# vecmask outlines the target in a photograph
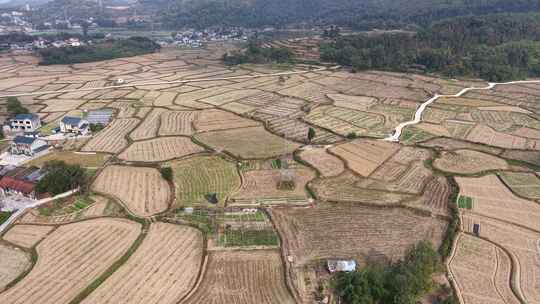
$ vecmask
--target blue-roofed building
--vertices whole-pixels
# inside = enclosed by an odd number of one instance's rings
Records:
[[[41,127],[41,121],[38,115],[34,114],[19,114],[9,120],[9,126],[12,132],[16,132],[20,131],[25,132],[32,132],[36,130]]]
[[[37,138],[22,136],[16,136],[11,144],[10,149],[10,153],[16,155],[23,155],[32,156],[38,153],[48,149],[48,145],[47,142],[41,139]]]
[[[96,125],[100,124],[104,126],[108,125],[110,122],[113,114],[113,110],[111,109],[99,109],[97,110],[92,110],[88,111],[88,113],[86,117],[86,120],[91,124]]]
[[[89,124],[88,121],[79,117],[66,116],[61,120],[60,125],[60,131],[63,133],[70,134],[68,133],[79,135],[85,135],[90,132],[89,128]]]

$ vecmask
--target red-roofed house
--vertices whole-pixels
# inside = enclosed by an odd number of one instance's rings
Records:
[[[7,195],[14,194],[22,195],[29,198],[36,199],[37,195],[35,189],[35,185],[34,183],[22,180],[9,176],[5,176],[0,179],[0,191],[3,195]]]

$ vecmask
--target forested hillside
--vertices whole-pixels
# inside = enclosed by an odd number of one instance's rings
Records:
[[[449,19],[435,23],[421,30],[417,34],[405,33],[397,33],[374,35],[359,35],[339,37],[334,42],[321,46],[321,59],[351,66],[356,70],[371,69],[381,69],[397,71],[406,71],[412,68],[432,72],[438,72],[453,76],[465,75],[481,77],[488,80],[497,81],[524,78],[528,76],[540,76],[540,13],[532,14],[499,14],[484,16],[462,17]]]
[[[204,27],[212,25],[238,25],[254,27],[263,26],[282,26],[287,24],[307,22],[311,23],[336,24],[361,29],[375,26],[380,27],[400,27],[404,24],[425,24],[448,17],[473,14],[478,15],[503,12],[527,12],[540,11],[540,0],[406,0],[294,0],[196,0],[164,0],[150,1],[142,2],[149,7],[167,7],[161,10],[164,22],[169,25],[180,26],[186,25]]]

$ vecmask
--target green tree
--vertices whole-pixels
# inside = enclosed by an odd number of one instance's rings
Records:
[[[316,132],[314,128],[310,127],[308,130],[308,135],[307,133],[308,141],[310,142],[315,138],[316,134]]]
[[[79,165],[71,165],[67,164],[63,161],[54,160],[45,163],[42,169],[47,174],[38,183],[36,187],[37,192],[42,193],[48,193],[52,195],[57,195],[80,187],[82,192],[86,191],[87,180],[88,180],[85,170]]]
[[[23,106],[22,105],[19,100],[15,97],[8,97],[7,102],[7,111],[12,115],[25,114],[29,113],[29,110]]]
[[[173,181],[173,171],[171,167],[163,167],[159,169],[161,170],[160,171],[161,175],[165,180],[169,181]]]

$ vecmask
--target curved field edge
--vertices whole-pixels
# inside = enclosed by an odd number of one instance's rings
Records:
[[[452,269],[451,265],[456,256],[457,248],[459,240],[465,235],[474,237],[491,244],[495,247],[501,250],[509,259],[511,261],[510,266],[508,286],[514,297],[522,304],[527,304],[527,301],[525,301],[522,293],[519,281],[520,266],[515,256],[505,248],[497,243],[485,238],[468,233],[464,232],[460,232],[456,238],[454,244],[451,255],[448,259],[445,264],[447,271],[449,280],[454,291],[458,298],[460,304],[464,304],[465,302],[454,271]]]
[[[125,254],[116,261],[103,273],[95,280],[82,291],[72,300],[68,304],[74,304],[82,302],[86,297],[96,289],[108,278],[117,270],[123,265],[124,265],[140,246],[145,238],[147,234],[149,223],[146,221],[133,217],[128,217],[129,219],[137,222],[141,224],[142,226],[141,232],[137,238],[128,249]]]

